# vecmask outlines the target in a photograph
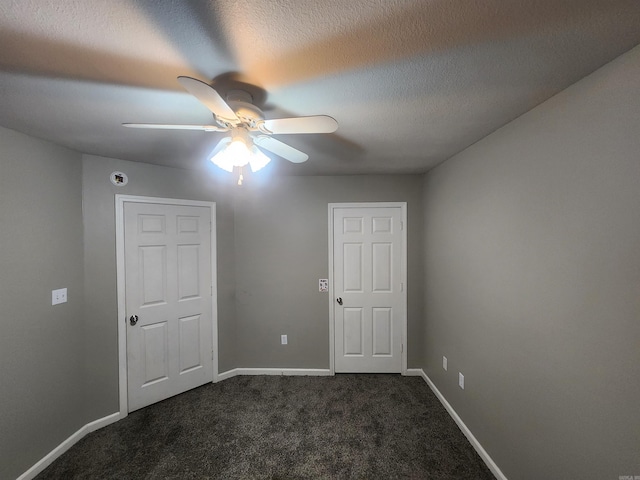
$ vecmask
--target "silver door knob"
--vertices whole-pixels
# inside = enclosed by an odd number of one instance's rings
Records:
[[[337,302],[339,305],[343,305],[343,301],[341,297],[339,297],[337,298]]]
[[[138,320],[138,316],[136,315],[132,315],[129,319],[130,325],[133,326],[137,324]]]

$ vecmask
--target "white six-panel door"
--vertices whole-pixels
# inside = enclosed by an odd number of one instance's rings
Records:
[[[402,207],[342,207],[333,209],[333,272],[334,346],[335,372],[384,373],[398,373],[402,372],[403,331],[405,312],[402,268],[403,254]]]
[[[128,410],[132,411],[204,384],[213,380],[212,341],[211,211],[208,207],[137,203],[124,203],[125,283],[127,330],[127,362]]]

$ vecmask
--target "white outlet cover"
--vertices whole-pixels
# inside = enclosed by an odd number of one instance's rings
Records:
[[[459,372],[459,387],[462,389],[464,389],[464,376],[463,374]]]
[[[52,290],[52,305],[55,305],[68,302],[67,301],[67,288],[62,288],[64,289],[60,289]]]
[[[319,279],[319,291],[322,292],[328,292],[328,279]]]
[[[288,340],[287,335],[281,335],[281,343],[282,345],[286,345],[288,344]]]

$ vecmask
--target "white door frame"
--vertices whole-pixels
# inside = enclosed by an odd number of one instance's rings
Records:
[[[216,258],[216,206],[215,202],[187,200],[116,194],[115,199],[116,260],[117,281],[118,319],[118,353],[119,375],[119,397],[120,419],[128,416],[127,357],[127,343],[125,289],[125,262],[124,209],[125,203],[137,203],[162,204],[180,206],[188,206],[209,207],[211,214],[211,257],[212,313],[213,359],[213,382],[218,382],[218,340],[217,317],[217,281]]]
[[[402,297],[403,309],[401,316],[402,330],[401,375],[407,375],[407,369],[407,255],[407,202],[371,202],[367,203],[328,203],[328,227],[329,237],[328,241],[329,259],[328,275],[329,279],[329,326],[330,374],[335,376],[335,326],[334,328],[335,317],[334,310],[335,306],[334,275],[334,214],[336,209],[341,208],[378,208],[395,207],[401,209],[402,234],[401,238],[403,251],[401,261],[401,281],[403,285]]]

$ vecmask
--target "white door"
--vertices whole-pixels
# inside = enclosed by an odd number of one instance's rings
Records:
[[[213,380],[212,343],[211,211],[209,207],[138,203],[124,203],[125,285],[127,329],[127,355],[128,409],[132,411],[204,384]]]
[[[403,341],[403,328],[405,320],[405,295],[403,291],[403,213],[401,207],[348,207],[333,209],[333,222],[334,334],[335,372],[381,373],[400,373],[402,369]]]

